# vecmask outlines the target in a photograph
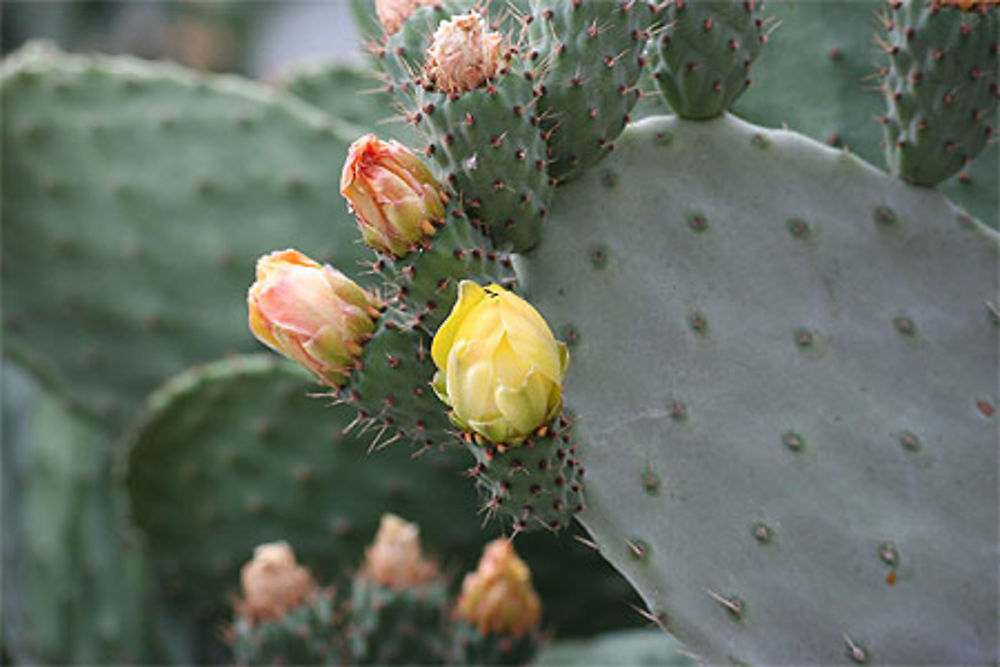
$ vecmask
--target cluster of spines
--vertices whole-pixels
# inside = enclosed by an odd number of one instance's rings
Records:
[[[880,119],[885,131],[888,163],[893,173],[914,184],[933,186],[956,174],[979,153],[993,136],[998,99],[998,9],[994,3],[968,3],[965,8],[927,0],[892,0],[883,22],[887,36],[879,42],[890,62],[879,71],[888,111]]]
[[[532,64],[551,176],[561,181],[577,176],[614,149],[613,142],[629,121],[629,113],[641,97],[638,82],[644,64],[643,53],[647,37],[659,14],[660,7],[635,0],[619,0],[616,4],[578,0],[563,2],[536,0],[532,4],[532,13],[526,18],[531,36],[526,59]]]
[[[467,475],[475,479],[482,492],[483,502],[482,510],[490,516],[500,516],[516,533],[539,527],[555,532],[567,526],[573,515],[585,509],[583,478],[586,471],[579,457],[578,447],[573,441],[570,418],[564,414],[556,418],[552,425],[541,428],[517,447],[479,441],[468,433],[464,437],[468,449],[476,456],[476,464],[467,471]]]
[[[521,252],[529,249],[537,243],[552,194],[553,183],[548,173],[546,147],[541,131],[532,76],[510,50],[504,57],[505,62],[483,87],[462,93],[444,93],[435,89],[433,84],[425,80],[418,92],[419,107],[409,117],[429,141],[424,152],[437,162],[448,185],[462,194],[462,202],[473,223],[492,240],[496,247]]]
[[[372,272],[383,279],[389,293],[385,295],[395,321],[406,328],[419,329],[432,336],[446,315],[447,309],[457,299],[457,284],[463,277],[483,282],[494,282],[512,289],[516,282],[511,258],[508,253],[494,249],[474,226],[460,206],[457,198],[451,197],[447,206],[447,218],[438,225],[436,234],[425,239],[423,243],[403,259],[379,254],[372,264]]]
[[[673,0],[667,3],[663,27],[655,41],[653,76],[667,101],[681,117],[695,119],[712,118],[726,111],[750,85],[749,71],[762,46],[769,40],[762,0]]]

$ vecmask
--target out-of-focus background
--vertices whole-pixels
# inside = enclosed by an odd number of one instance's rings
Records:
[[[359,45],[361,40],[352,18],[348,0],[123,0],[113,2],[94,0],[6,0],[0,7],[2,49],[5,54],[17,49],[30,39],[49,38],[64,50],[74,52],[128,53],[148,58],[167,58],[195,68],[221,72],[235,72],[255,78],[267,78],[294,64],[332,56],[359,61],[363,56]]]

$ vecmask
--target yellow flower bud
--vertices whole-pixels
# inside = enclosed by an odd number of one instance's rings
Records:
[[[425,75],[442,93],[457,94],[478,88],[495,75],[500,63],[500,51],[503,37],[500,33],[488,31],[486,23],[478,12],[472,11],[441,22],[432,37],[432,43],[427,52]]]
[[[308,570],[297,564],[294,552],[286,542],[276,542],[259,545],[255,548],[253,559],[241,568],[241,582],[245,598],[237,604],[238,614],[251,623],[278,620],[301,603],[318,588]]]
[[[541,602],[531,583],[530,569],[516,554],[510,542],[503,537],[488,544],[475,572],[466,575],[457,605],[457,615],[475,626],[482,635],[493,634],[518,637],[539,627],[541,616]]]
[[[432,384],[439,397],[452,408],[452,418],[464,429],[474,431],[494,443],[517,444],[556,416],[562,407],[562,384],[568,364],[568,353],[565,345],[556,340],[544,319],[528,302],[495,284],[484,288],[471,281],[461,281],[456,305],[433,338],[431,353],[438,371]]]
[[[376,251],[400,257],[407,255],[418,241],[436,232],[435,225],[444,218],[445,210],[440,185],[423,162],[401,143],[394,141],[383,141],[369,133],[352,144],[342,171],[340,189],[356,216],[365,242]]]
[[[294,250],[272,252],[260,258],[256,268],[256,281],[248,291],[249,326],[253,334],[266,345],[303,365],[321,381],[332,386],[344,385],[362,350],[362,344],[370,338],[379,314],[377,301],[347,277],[328,265],[322,265]]]
[[[373,544],[367,549],[365,559],[360,572],[362,578],[384,586],[398,589],[423,585],[439,578],[440,574],[436,565],[423,557],[419,537],[419,526],[391,514],[384,514],[381,519],[380,526]]]

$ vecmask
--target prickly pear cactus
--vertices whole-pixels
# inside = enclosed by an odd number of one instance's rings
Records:
[[[258,254],[292,244],[309,249],[322,259],[353,267],[363,254],[354,240],[353,222],[331,183],[337,183],[339,163],[328,156],[344,154],[349,143],[337,122],[299,101],[232,77],[207,77],[173,66],[123,58],[69,56],[35,46],[5,61],[0,74],[4,116],[3,141],[17,159],[4,160],[2,176],[5,218],[3,250],[4,352],[19,360],[63,396],[116,434],[134,415],[145,394],[192,363],[210,361],[226,351],[255,349],[245,330],[246,271]],[[65,331],[73,330],[73,344],[66,343]],[[192,276],[200,276],[197,289],[191,289]]]
[[[576,428],[588,474],[588,510],[579,515],[606,556],[639,588],[653,617],[708,661],[785,662],[979,662],[995,658],[997,504],[996,476],[997,236],[935,193],[889,178],[852,156],[788,132],[764,130],[727,116],[705,123],[650,118],[624,133],[616,156],[560,192],[543,243],[516,264],[526,295],[557,324],[577,332],[566,398],[578,415]]]

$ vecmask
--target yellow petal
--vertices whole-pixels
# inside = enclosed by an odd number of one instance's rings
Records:
[[[544,320],[528,302],[504,289],[498,296],[502,321],[510,343],[516,353],[528,360],[544,375],[555,382],[561,383],[564,375],[557,343],[551,330]]]
[[[466,422],[493,420],[499,415],[493,396],[495,378],[489,354],[485,353],[481,342],[461,340],[453,347],[447,361],[446,379],[447,393],[457,416]]]
[[[519,388],[499,387],[496,393],[496,404],[504,418],[512,424],[514,432],[520,437],[526,436],[546,423],[549,410],[549,399],[552,382],[538,373],[532,371],[526,379],[524,385]]]
[[[445,371],[448,358],[458,329],[470,311],[486,297],[484,290],[477,284],[471,281],[464,280],[459,284],[457,301],[448,317],[439,328],[433,339],[431,351],[433,361],[439,370]]]

